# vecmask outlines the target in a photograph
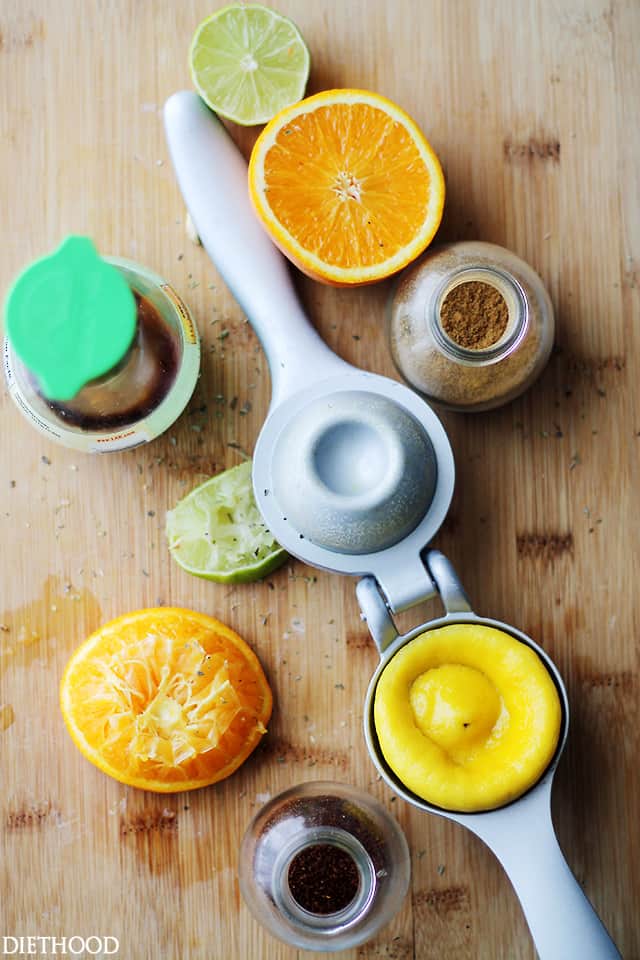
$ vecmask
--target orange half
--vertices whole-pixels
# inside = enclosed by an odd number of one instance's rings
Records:
[[[442,217],[445,193],[444,176],[437,156],[413,120],[399,107],[380,95],[361,90],[345,89],[325,91],[282,110],[267,124],[255,144],[249,164],[249,190],[257,214],[276,245],[309,277],[335,285],[354,285],[375,282],[400,270],[424,250],[436,233]]]
[[[99,628],[73,654],[64,672],[60,693],[62,714],[68,731],[82,754],[102,771],[126,784],[157,792],[185,791],[205,786],[228,777],[244,762],[263,736],[272,711],[272,694],[260,663],[251,649],[232,629],[211,617],[186,609],[164,607],[141,610],[120,617]]]

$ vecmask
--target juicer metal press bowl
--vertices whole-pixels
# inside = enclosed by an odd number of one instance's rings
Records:
[[[590,960],[620,956],[574,879],[557,845],[549,813],[550,781],[567,734],[568,706],[565,688],[553,663],[528,637],[508,625],[475,617],[450,565],[440,553],[423,551],[444,520],[454,488],[454,465],[450,444],[441,423],[428,405],[403,384],[357,369],[337,357],[322,341],[301,309],[284,261],[254,216],[248,195],[246,164],[220,122],[195,93],[174,93],[165,106],[165,128],[178,183],[201,241],[259,336],[268,359],[272,381],[272,403],[254,452],[253,480],[256,500],[273,535],[290,553],[317,567],[363,577],[356,588],[360,607],[383,658],[368,690],[365,733],[371,756],[390,786],[409,802],[467,826],[490,846],[504,865],[521,900],[543,960]],[[406,790],[387,767],[379,749],[371,716],[378,675],[396,650],[415,635],[440,624],[470,620],[501,628],[536,650],[557,685],[563,709],[563,726],[556,756],[540,782],[524,796],[503,809],[480,814],[454,814],[430,806]],[[447,616],[399,638],[392,615],[440,593]]]

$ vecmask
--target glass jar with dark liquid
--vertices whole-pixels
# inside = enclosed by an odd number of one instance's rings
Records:
[[[4,344],[4,366],[11,396],[25,416],[43,433],[71,448],[95,452],[127,449],[152,440],[168,428],[182,412],[193,392],[199,371],[200,349],[197,330],[187,308],[169,284],[145,267],[123,259],[107,257],[103,261],[116,268],[132,292],[135,300],[135,323],[132,337],[119,358],[108,370],[81,383],[72,396],[61,399],[43,387],[43,377],[23,362],[9,332]],[[78,325],[77,346],[82,364],[84,325]],[[84,242],[86,238],[70,238],[67,242]],[[91,304],[86,283],[83,292],[89,298],[89,311]],[[66,296],[68,291],[60,289],[57,295]],[[72,340],[70,350],[75,350],[76,340]],[[77,295],[77,283],[70,300]]]

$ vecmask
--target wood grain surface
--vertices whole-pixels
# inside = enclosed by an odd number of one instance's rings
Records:
[[[186,55],[194,27],[213,8],[208,0],[0,0],[0,220],[3,232],[0,290],[29,259],[49,251],[70,231],[92,235],[102,252],[133,258],[167,276],[192,307],[203,339],[202,375],[189,408],[169,433],[141,450],[99,457],[71,453],[39,436],[19,415],[4,389],[0,397],[0,844],[0,936],[117,936],[122,960],[288,960],[297,954],[262,931],[241,900],[236,876],[239,840],[264,799],[301,780],[327,779],[355,783],[383,801],[405,829],[412,851],[412,887],[401,913],[371,943],[339,956],[372,960],[531,960],[536,955],[515,895],[493,856],[464,829],[411,809],[380,783],[363,743],[361,704],[377,656],[356,607],[353,581],[293,562],[261,584],[226,588],[189,577],[170,560],[163,532],[165,511],[201,479],[240,461],[241,449],[250,452],[269,405],[269,374],[256,338],[204,253],[185,236],[185,214],[165,148],[160,112],[167,95],[189,85]],[[336,85],[376,89],[404,106],[423,128],[443,162],[449,191],[440,238],[489,240],[514,249],[543,275],[557,311],[556,349],[542,378],[524,397],[494,414],[443,416],[455,451],[458,473],[454,504],[436,543],[452,559],[478,611],[515,624],[544,645],[566,677],[572,712],[569,745],[556,777],[555,822],[567,859],[627,959],[640,958],[640,774],[638,571],[640,411],[636,359],[640,351],[638,127],[640,7],[635,0],[313,0],[277,0],[276,7],[296,21],[311,47],[311,92]],[[155,604],[177,604],[212,613],[235,627],[256,649],[273,684],[276,706],[268,737],[244,767],[225,783],[187,795],[157,796],[126,788],[98,772],[80,756],[64,730],[58,706],[58,681],[71,650],[100,623],[126,611]],[[298,277],[301,298],[327,343],[350,362],[394,376],[382,322],[388,284],[350,291],[331,289]],[[405,627],[437,609],[432,603],[403,616]],[[247,155],[256,131],[231,130]]]

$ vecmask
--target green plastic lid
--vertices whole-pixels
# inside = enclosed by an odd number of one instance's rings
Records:
[[[135,333],[137,310],[134,296],[122,273],[99,257],[91,239],[79,236],[68,236],[53,254],[35,261],[18,276],[9,292],[5,306],[5,331],[14,351],[27,368],[37,377],[42,392],[49,400],[69,401],[88,382],[103,375],[119,363],[131,345]]]

